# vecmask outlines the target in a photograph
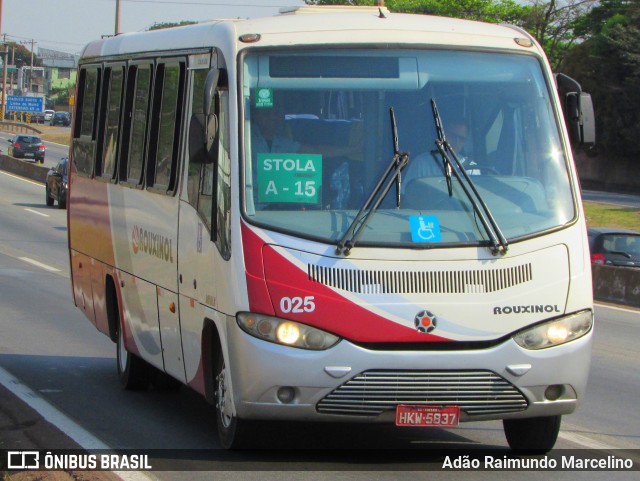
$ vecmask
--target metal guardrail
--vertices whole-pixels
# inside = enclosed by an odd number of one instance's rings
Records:
[[[42,131],[28,124],[22,122],[6,121],[0,121],[0,130],[3,131],[15,133],[31,133],[42,134]]]

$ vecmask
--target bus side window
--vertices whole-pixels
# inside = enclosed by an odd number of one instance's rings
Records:
[[[78,84],[78,94],[76,116],[74,128],[74,162],[78,173],[89,176],[93,173],[94,161],[94,146],[98,104],[98,96],[100,80],[100,73],[101,69],[97,67],[88,67],[81,69]]]
[[[154,93],[153,120],[151,127],[147,175],[147,185],[157,191],[172,192],[176,189],[177,173],[177,164],[179,149],[179,137],[183,106],[183,89],[185,73],[185,66],[183,62],[158,63]]]
[[[146,149],[146,136],[152,79],[151,64],[140,64],[130,67],[127,83],[127,109],[125,121],[125,129],[123,133],[123,151],[120,169],[120,179],[132,186],[142,186],[143,178],[142,174]]]
[[[106,180],[110,180],[114,178],[118,161],[117,156],[119,141],[119,131],[122,100],[124,73],[124,66],[113,66],[111,70],[110,81],[108,87],[108,97],[106,115],[106,124],[104,133],[101,168],[96,171],[96,176],[99,176]]]

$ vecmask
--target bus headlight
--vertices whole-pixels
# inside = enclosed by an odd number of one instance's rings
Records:
[[[341,340],[340,338],[330,333],[308,325],[294,321],[282,319],[274,317],[249,313],[239,313],[237,317],[238,324],[244,331],[253,336],[270,342],[298,348],[314,350],[324,350],[331,347]]]
[[[523,348],[531,350],[543,349],[563,344],[579,338],[589,332],[593,324],[593,315],[592,311],[583,311],[568,316],[540,324],[534,327],[520,332],[513,336],[514,341]]]

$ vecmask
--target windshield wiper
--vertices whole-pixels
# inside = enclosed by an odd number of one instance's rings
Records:
[[[437,138],[435,142],[438,150],[443,160],[444,173],[446,179],[449,196],[453,195],[452,175],[457,179],[464,193],[468,199],[477,215],[487,234],[491,243],[491,250],[494,255],[501,254],[505,255],[508,250],[508,242],[505,237],[490,210],[477,190],[475,186],[458,157],[446,138],[441,119],[435,99],[431,98],[431,103],[433,115],[436,127]]]
[[[337,244],[336,253],[339,254],[349,255],[350,251],[355,245],[357,239],[372,215],[377,209],[395,182],[397,191],[396,197],[397,207],[400,206],[402,171],[409,162],[409,153],[399,151],[397,126],[393,108],[390,108],[390,116],[394,148],[394,154],[391,161],[376,184],[373,190],[351,223],[343,236]]]

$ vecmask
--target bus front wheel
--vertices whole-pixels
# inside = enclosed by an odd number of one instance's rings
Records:
[[[221,349],[219,349],[216,364],[215,373],[216,398],[215,402],[216,410],[217,429],[220,442],[225,449],[237,449],[245,447],[248,436],[248,421],[237,418],[233,412],[233,408],[229,383],[229,371],[225,362]]]
[[[552,449],[557,439],[561,422],[561,416],[553,416],[522,419],[507,419],[503,420],[503,425],[506,438],[511,449],[515,451],[524,451],[542,453],[546,453]]]

